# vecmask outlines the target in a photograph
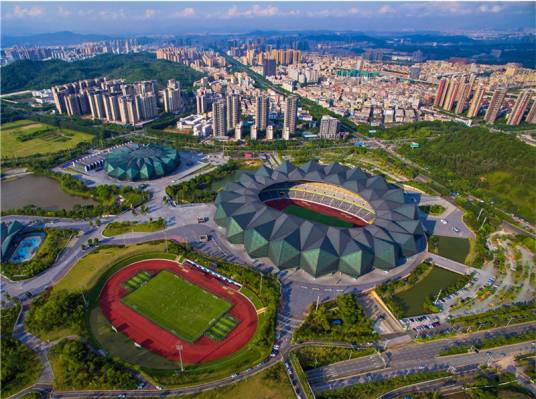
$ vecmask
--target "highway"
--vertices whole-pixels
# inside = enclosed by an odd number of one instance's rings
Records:
[[[390,376],[429,370],[446,370],[450,367],[456,368],[469,366],[473,364],[484,364],[501,358],[507,354],[534,350],[533,342],[527,342],[486,350],[482,350],[478,353],[473,353],[438,357],[440,351],[451,346],[475,342],[482,338],[528,331],[535,328],[536,323],[526,323],[528,324],[517,325],[473,333],[463,336],[417,344],[410,344],[380,354],[344,361],[308,371],[307,375],[315,392],[321,392],[379,378],[386,378]]]

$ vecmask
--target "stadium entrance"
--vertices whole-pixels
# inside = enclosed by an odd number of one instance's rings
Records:
[[[316,222],[322,223],[330,226],[347,228],[352,227],[362,227],[373,223],[376,214],[370,204],[357,194],[341,187],[325,183],[301,181],[288,182],[278,183],[265,188],[259,194],[260,199],[267,205],[283,212]]]

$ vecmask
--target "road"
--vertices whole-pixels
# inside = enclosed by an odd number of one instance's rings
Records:
[[[535,349],[531,341],[487,350],[482,350],[478,353],[473,353],[438,357],[440,351],[453,345],[467,344],[474,343],[482,338],[528,331],[536,327],[536,322],[527,324],[510,326],[488,331],[477,332],[463,336],[417,344],[411,344],[380,354],[344,361],[308,371],[307,375],[314,390],[319,393],[329,389],[334,389],[362,382],[391,376],[428,370],[446,370],[450,367],[464,367],[474,364],[485,364],[492,360],[497,360],[506,354],[531,351]]]

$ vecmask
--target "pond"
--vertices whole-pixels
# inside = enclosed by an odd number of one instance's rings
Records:
[[[438,236],[438,253],[439,255],[447,258],[461,263],[465,263],[465,260],[469,252],[470,246],[468,239],[455,237]]]
[[[424,309],[423,306],[425,299],[430,296],[437,296],[440,290],[444,289],[453,284],[464,277],[458,274],[439,267],[433,267],[431,272],[426,277],[411,288],[395,295],[393,299],[400,307],[402,309],[403,317],[410,317],[427,313]]]
[[[48,210],[57,210],[61,209],[72,210],[75,205],[95,205],[98,203],[90,199],[74,196],[63,191],[59,183],[54,179],[44,176],[38,176],[29,174],[18,178],[0,181],[2,210],[19,209],[29,205],[33,205]]]

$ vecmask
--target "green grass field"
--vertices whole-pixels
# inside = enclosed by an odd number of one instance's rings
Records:
[[[29,120],[21,120],[5,124],[0,126],[2,145],[2,158],[26,157],[36,154],[45,154],[58,152],[72,148],[82,142],[87,142],[92,140],[93,136],[90,134],[68,129],[63,129],[53,126]]]
[[[168,330],[175,335],[190,342],[194,342],[213,324],[230,309],[231,304],[199,287],[188,282],[171,272],[167,271],[161,271],[157,275],[134,291],[123,298],[124,303],[162,327]]]
[[[292,204],[288,206],[282,211],[288,214],[300,217],[308,220],[322,223],[330,226],[348,228],[354,226],[350,223],[339,219],[338,218],[326,215]]]
[[[211,328],[207,331],[206,335],[212,339],[218,341],[222,340],[235,328],[238,323],[238,321],[229,315],[224,315],[226,316],[221,317],[217,322],[213,324]]]

